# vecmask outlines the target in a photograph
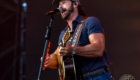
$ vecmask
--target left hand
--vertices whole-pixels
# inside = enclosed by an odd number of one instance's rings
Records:
[[[67,42],[66,47],[60,47],[59,52],[60,57],[61,56],[65,56],[71,53],[73,49],[73,47],[69,44]]]

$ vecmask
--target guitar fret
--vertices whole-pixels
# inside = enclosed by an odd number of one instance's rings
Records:
[[[69,28],[68,28],[65,33],[62,39],[62,40],[64,43],[65,44],[68,40],[70,37]]]

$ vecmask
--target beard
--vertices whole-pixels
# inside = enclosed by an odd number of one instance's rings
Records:
[[[67,9],[67,12],[63,14],[61,14],[62,18],[62,19],[67,20],[70,16],[73,11],[74,13],[74,9],[72,5],[71,5],[69,9]]]

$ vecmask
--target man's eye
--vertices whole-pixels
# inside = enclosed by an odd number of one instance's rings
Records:
[[[62,4],[66,3],[64,0]]]
[[[60,5],[67,3],[65,2],[67,1],[63,1],[58,4]]]

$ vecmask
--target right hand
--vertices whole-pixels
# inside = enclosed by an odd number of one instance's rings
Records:
[[[46,63],[44,63],[46,68],[47,67],[49,66],[49,62],[50,56],[48,53],[47,56],[45,60],[46,60]],[[42,62],[42,57],[40,58],[41,60]],[[44,62],[45,62],[45,61],[44,60]]]

